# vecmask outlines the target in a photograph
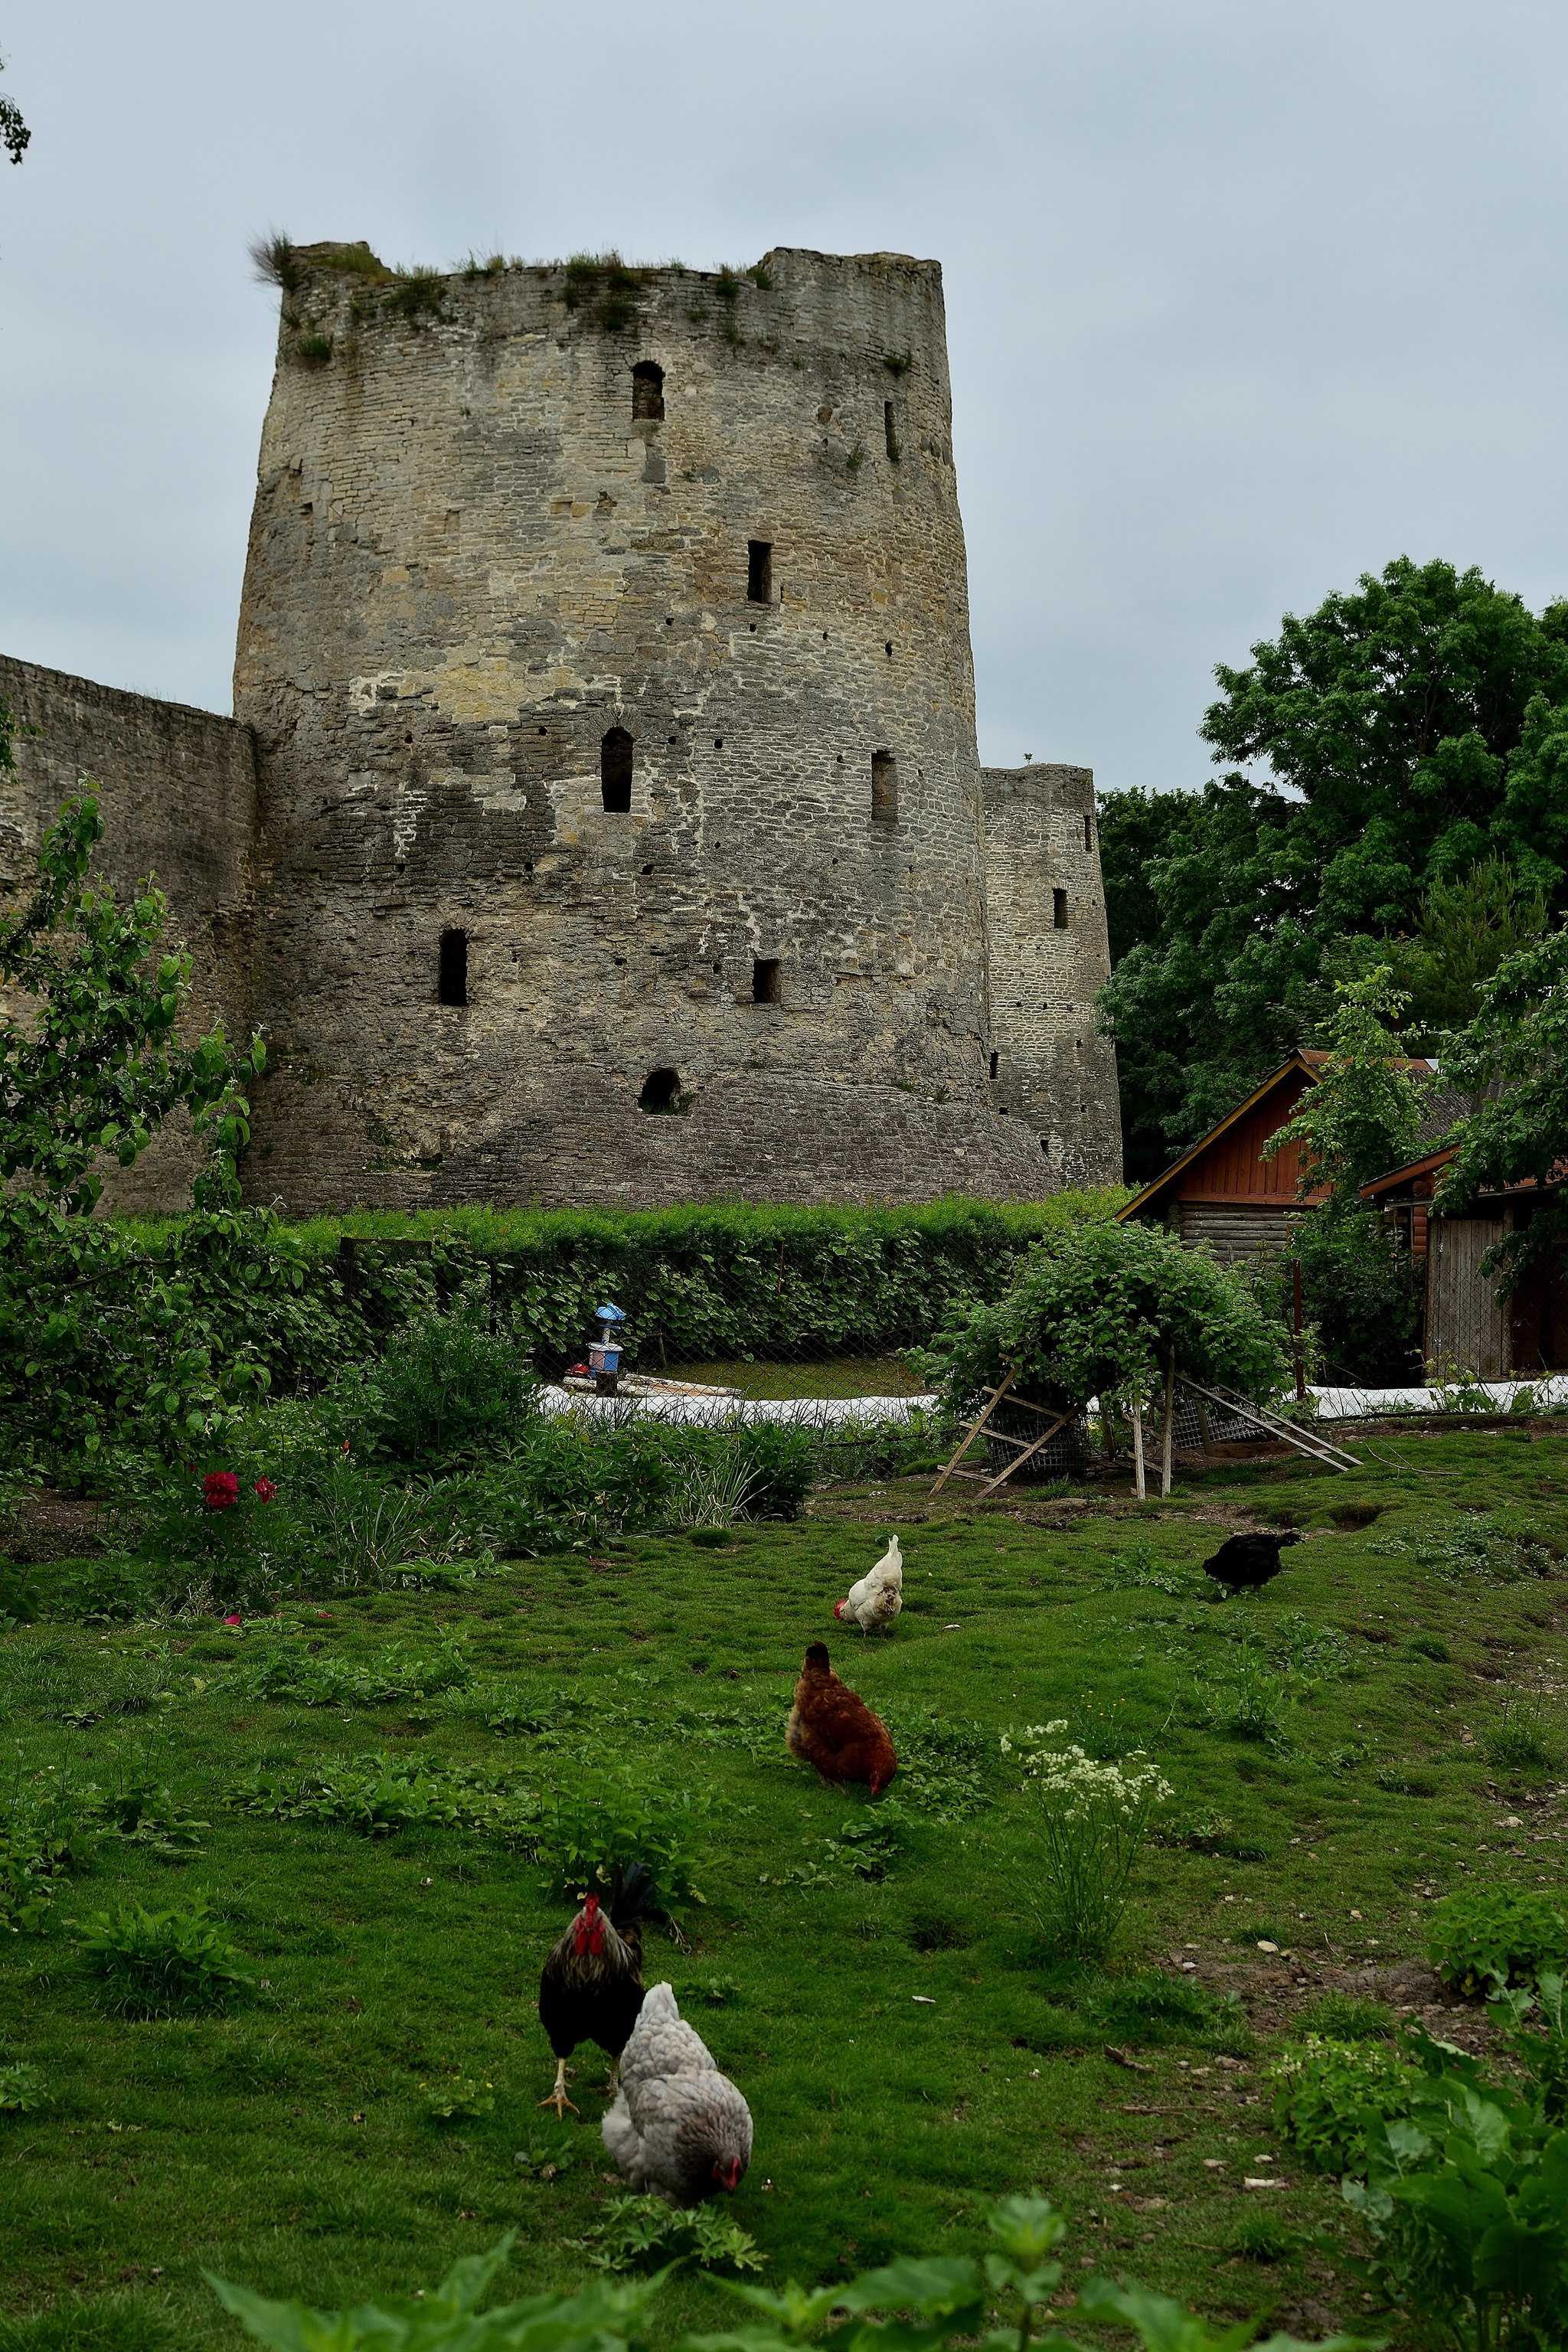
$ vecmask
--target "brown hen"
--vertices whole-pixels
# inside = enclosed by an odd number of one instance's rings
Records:
[[[886,1787],[897,1769],[897,1758],[886,1726],[831,1669],[828,1652],[822,1643],[809,1645],[785,1732],[785,1743],[794,1755],[815,1768],[825,1783],[865,1782],[874,1797]]]

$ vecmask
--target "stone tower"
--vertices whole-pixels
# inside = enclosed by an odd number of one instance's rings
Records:
[[[362,247],[315,247],[288,256],[279,362],[264,436],[236,661],[236,716],[255,732],[261,790],[250,990],[272,1040],[247,1181],[297,1211],[355,1201],[402,1206],[464,1199],[646,1204],[734,1193],[771,1199],[923,1198],[949,1189],[1013,1198],[1121,1171],[1113,1085],[1092,1133],[1032,1045],[998,1049],[987,953],[985,798],[976,751],[964,551],[954,477],[940,268],[905,257],[776,250],[745,278],[587,263],[394,277]],[[1053,984],[1088,1034],[1105,939],[1096,863],[1075,963],[1064,946]]]

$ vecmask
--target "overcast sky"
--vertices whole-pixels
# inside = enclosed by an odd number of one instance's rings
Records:
[[[1536,605],[1567,588],[1568,8],[1544,0],[796,0],[773,9],[696,0],[0,0],[4,83],[35,133],[24,165],[0,173],[0,649],[101,680],[226,711],[258,438],[270,382],[277,295],[251,282],[245,244],[270,226],[304,240],[364,237],[387,259],[444,263],[497,247],[534,259],[617,245],[629,259],[746,262],[776,243],[938,257],[945,276],[984,756],[1089,763],[1103,789],[1195,783],[1208,765],[1195,734],[1217,662],[1399,552],[1476,564]]]

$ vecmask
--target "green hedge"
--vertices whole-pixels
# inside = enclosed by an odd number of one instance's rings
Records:
[[[651,1212],[458,1210],[411,1213],[356,1212],[282,1227],[296,1282],[335,1322],[351,1351],[361,1352],[427,1296],[444,1299],[477,1276],[488,1278],[496,1307],[549,1370],[582,1350],[599,1302],[610,1297],[633,1318],[632,1360],[642,1366],[736,1356],[810,1358],[882,1351],[926,1340],[963,1304],[998,1296],[1026,1247],[1054,1231],[1110,1217],[1128,1196],[1121,1188],[1059,1193],[1037,1203],[1001,1204],[955,1197],[916,1207],[875,1209],[723,1204]],[[132,1228],[154,1257],[174,1239],[183,1220],[134,1220]],[[345,1259],[342,1242],[403,1243],[402,1249],[366,1248]],[[311,1366],[277,1361],[273,1373],[310,1379]]]

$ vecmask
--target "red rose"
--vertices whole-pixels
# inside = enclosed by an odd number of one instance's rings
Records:
[[[265,1505],[275,1499],[278,1489],[275,1483],[263,1475],[256,1480],[254,1490],[258,1499]]]
[[[208,1509],[223,1510],[235,1505],[238,1498],[238,1477],[233,1472],[214,1472],[205,1475],[202,1482],[204,1501]]]

